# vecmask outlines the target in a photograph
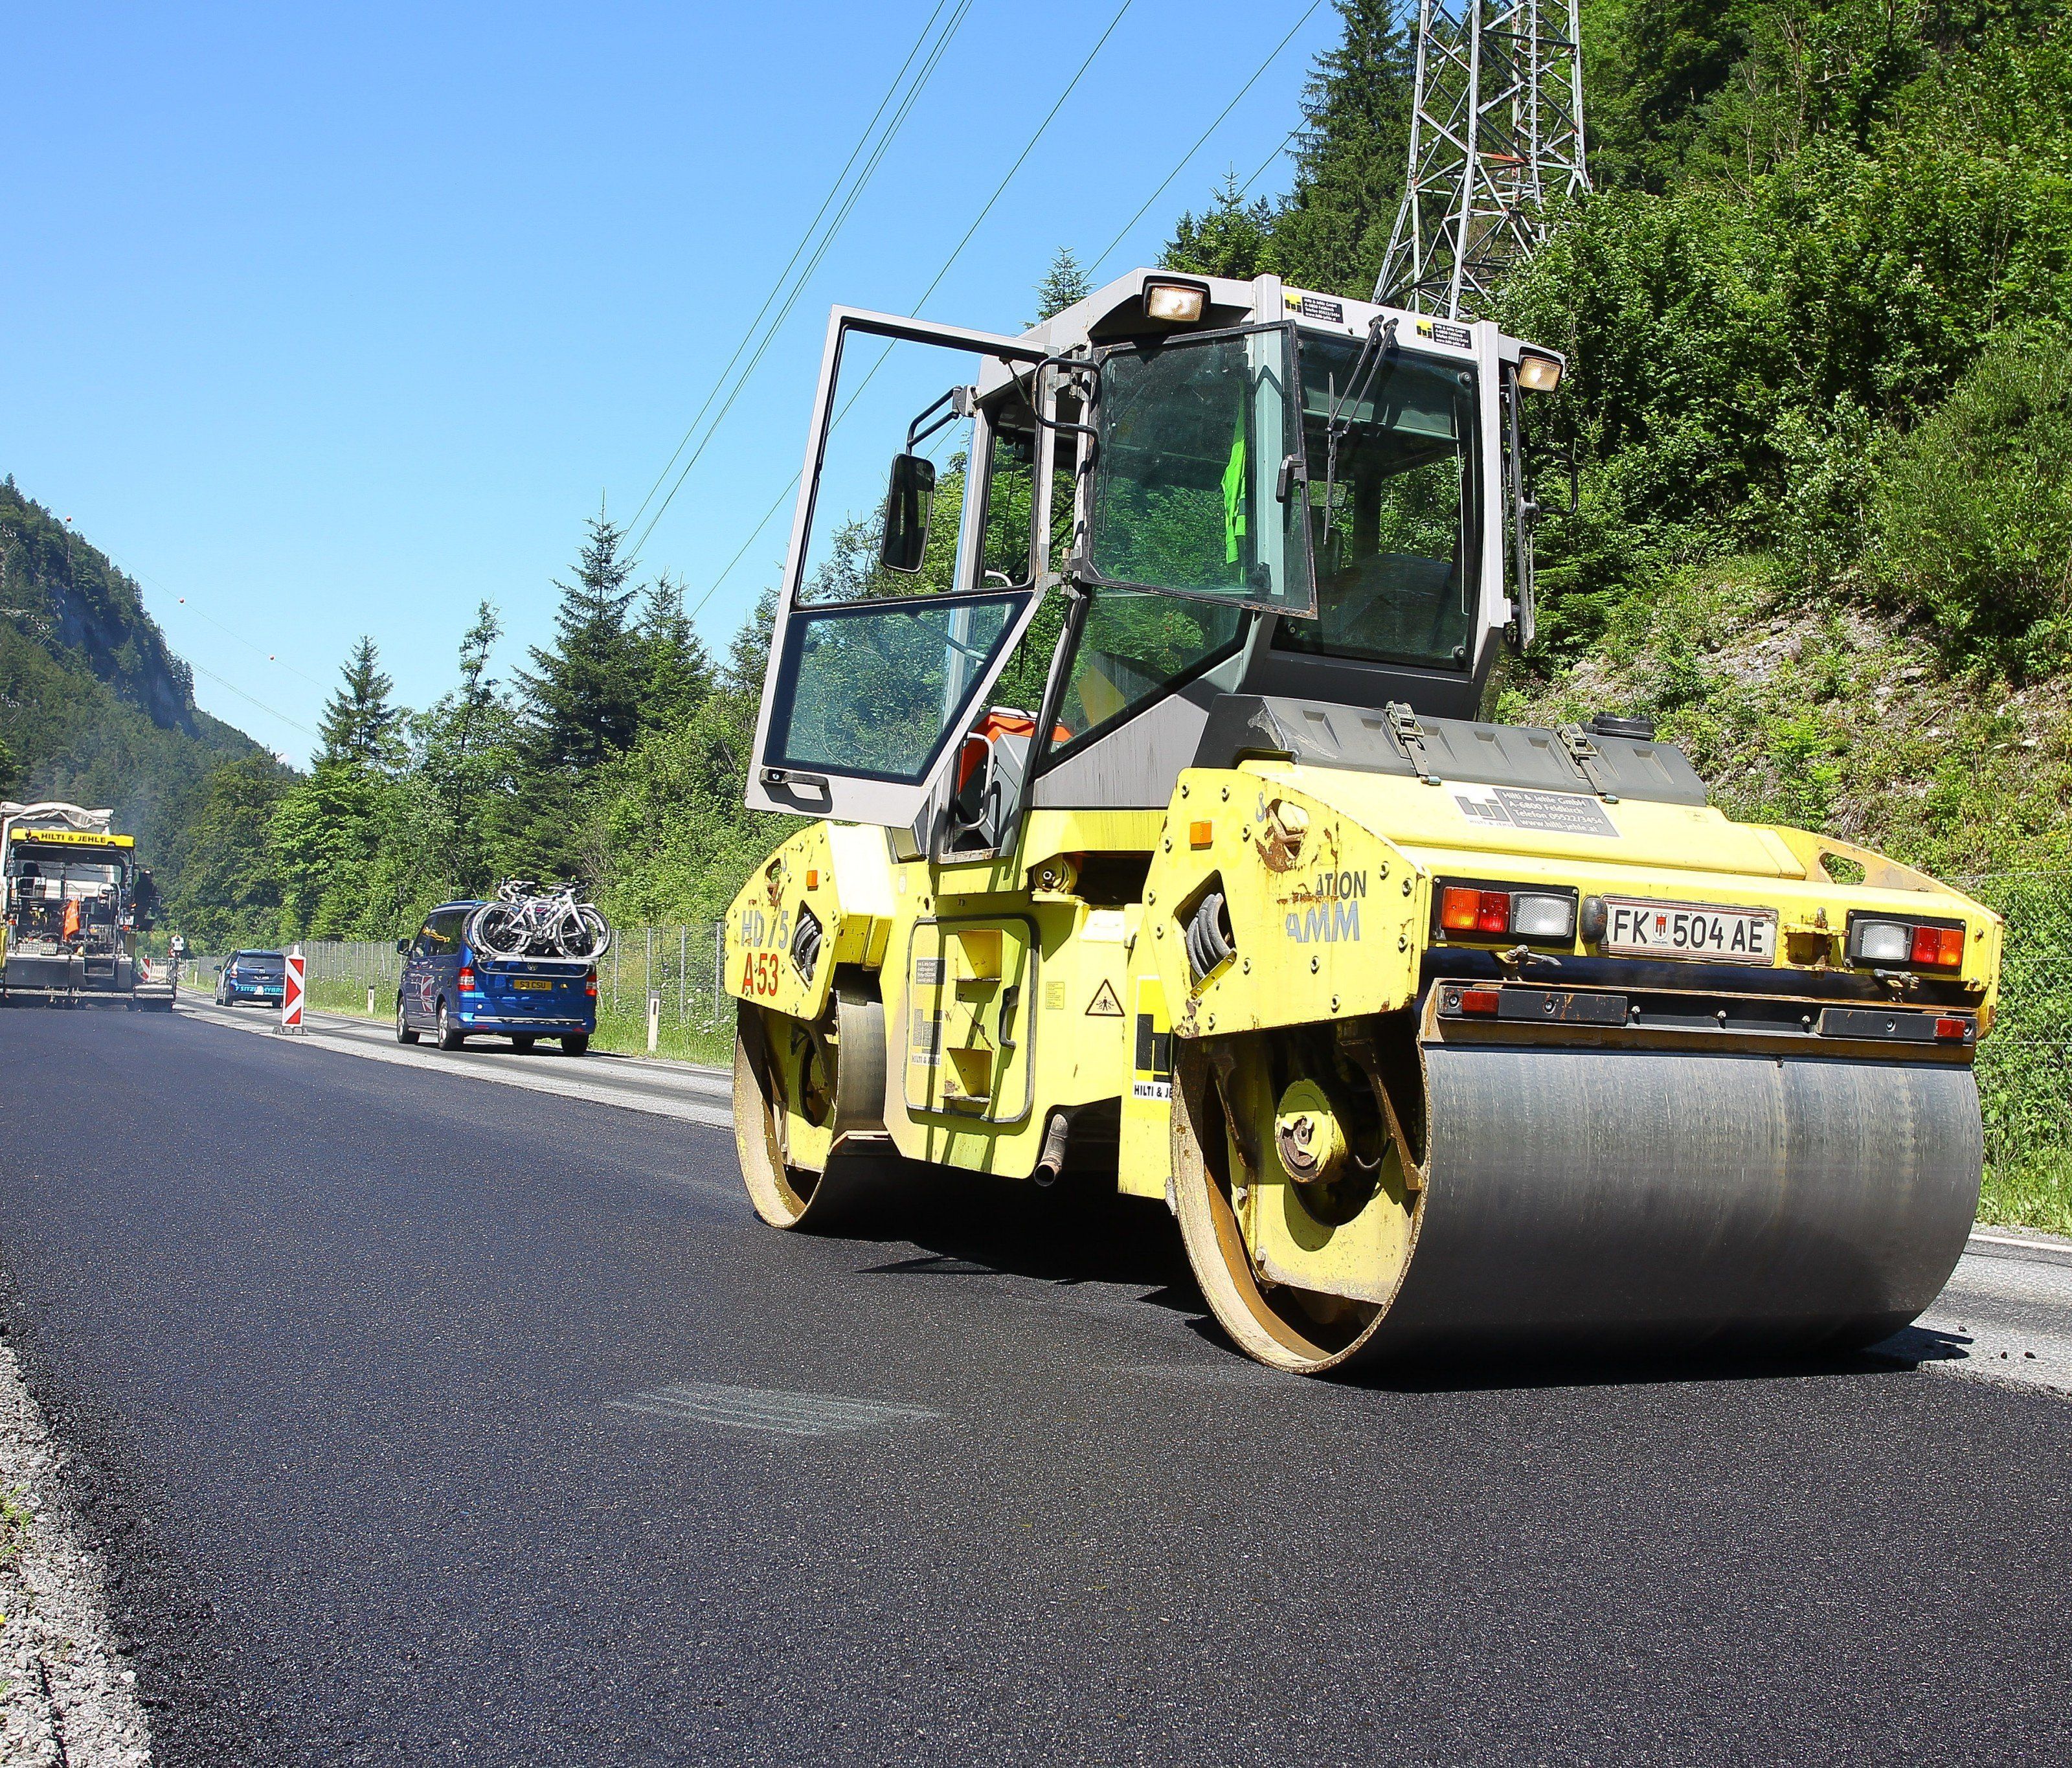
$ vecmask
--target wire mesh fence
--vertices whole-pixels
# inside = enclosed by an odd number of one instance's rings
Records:
[[[711,1060],[710,1042],[723,1033],[730,1039],[734,1009],[722,983],[723,959],[722,923],[615,928],[612,947],[598,964],[599,1032],[607,1044],[631,1041],[610,1033],[631,1024],[643,1039],[650,997],[655,999],[659,1042]],[[365,993],[372,989],[377,1015],[391,1012],[405,960],[393,942],[314,940],[302,942],[312,1005],[366,1011]],[[187,985],[213,988],[220,960],[190,960],[195,977]]]
[[[2001,913],[2008,921],[1998,1016],[1977,1061],[1992,1184],[2022,1194],[2028,1215],[2072,1224],[2072,870],[1993,872],[1956,880],[1961,888]],[[704,923],[616,928],[612,948],[598,966],[599,1039],[606,1047],[644,1048],[648,1001],[654,997],[660,1049],[706,1061],[724,1061],[731,1036],[734,1007],[723,987],[722,925]],[[366,990],[372,987],[377,1014],[391,1012],[403,961],[391,941],[305,941],[312,1005],[366,1010]],[[183,986],[212,991],[222,959],[191,956],[182,966]]]
[[[2003,1215],[2059,1227],[2072,1226],[2072,870],[2033,870],[1982,874],[1959,881],[1961,889],[1999,911],[2007,921],[1997,1010],[1992,1031],[1980,1046],[1977,1070],[1985,1127],[1989,1193],[1996,1193]]]

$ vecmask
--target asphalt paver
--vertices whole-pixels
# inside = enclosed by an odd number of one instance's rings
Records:
[[[989,1182],[915,1179],[890,1193],[868,1238],[779,1236],[751,1216],[724,1129],[421,1067],[351,1059],[173,1016],[0,1012],[0,1239],[12,1335],[55,1428],[73,1441],[164,1762],[356,1763],[2049,1762],[2072,1755],[2065,1566],[2072,1554],[2072,1406],[2053,1394],[1954,1379],[1877,1356],[1778,1364],[1499,1365],[1404,1371],[1361,1385],[1288,1379],[1240,1360],[1206,1322],[1162,1205]]]

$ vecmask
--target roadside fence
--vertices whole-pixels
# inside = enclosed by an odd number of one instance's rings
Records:
[[[2058,1175],[2072,1170],[2072,870],[1995,871],[1952,880],[1961,888],[2007,917],[1998,1019],[1980,1051],[1979,1068],[1989,1160],[2000,1166],[2042,1167]],[[734,1006],[723,986],[722,924],[711,923],[616,927],[613,948],[598,968],[600,1017],[627,1022],[644,1022],[650,995],[658,997],[658,1022],[709,1049],[711,1040],[730,1041]],[[391,1005],[403,963],[392,941],[305,941],[309,981],[336,1003],[351,984],[356,995],[373,985],[379,1013]],[[191,955],[181,964],[182,986],[199,991],[214,990],[222,959]]]
[[[1991,1034],[1980,1045],[1977,1065],[1989,1162],[1997,1168],[2021,1170],[2064,1193],[2072,1163],[2072,870],[1991,872],[1955,880],[1959,888],[2005,916],[2007,926],[1996,1017]],[[2072,1207],[2070,1194],[2060,1207]]]
[[[599,1014],[644,1018],[650,995],[658,995],[660,1020],[687,1030],[711,1031],[733,1025],[733,1006],[722,986],[722,923],[615,927],[612,948],[598,967]],[[310,984],[349,984],[376,988],[378,1007],[384,1010],[392,1002],[404,960],[392,941],[303,941]]]

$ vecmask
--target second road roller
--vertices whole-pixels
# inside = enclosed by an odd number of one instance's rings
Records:
[[[1638,717],[1536,728],[1482,718],[1494,664],[1532,641],[1534,491],[1527,403],[1559,386],[1563,357],[1501,331],[1285,286],[1137,270],[1015,337],[840,307],[831,316],[762,701],[747,802],[808,820],[748,880],[727,921],[727,985],[738,1003],[734,1101],[741,1162],[754,1207],[778,1227],[812,1227],[890,1156],[1010,1180],[1094,1171],[1172,1210],[1208,1307],[1244,1352],[1292,1372],[1478,1345],[1847,1346],[1877,1341],[1929,1305],[1959,1258],[1976,1207],[1984,1145],[1973,1063],[1994,1014],[2002,923],[1960,891],[1844,841],[1725,816],[1684,756]]]

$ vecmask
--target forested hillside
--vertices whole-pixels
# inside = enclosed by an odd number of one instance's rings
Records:
[[[50,797],[116,809],[122,827],[138,834],[158,866],[162,886],[177,880],[181,828],[189,797],[212,771],[232,758],[266,769],[273,765],[257,743],[195,707],[187,667],[169,652],[161,631],[143,607],[138,587],[86,541],[18,489],[11,476],[0,484],[0,796]]]
[[[1541,417],[1544,449],[1574,448],[1580,500],[1541,528],[1542,642],[1492,689],[1505,715],[1542,717],[1609,706],[1655,713],[1737,812],[1817,824],[1958,874],[2066,861],[2071,549],[2072,56],[2062,4],[1873,5],[1867,0],[1591,0],[1584,13],[1595,192],[1563,217],[1552,243],[1503,295],[1508,326],[1569,352],[1572,372]],[[372,639],[348,660],[308,775],[290,775],[192,710],[183,677],[119,575],[10,491],[10,590],[33,572],[45,633],[0,623],[10,697],[0,733],[35,785],[118,800],[158,819],[181,924],[201,943],[305,934],[389,936],[430,902],[512,873],[582,875],[621,919],[697,920],[716,914],[776,833],[740,808],[766,645],[768,601],[716,660],[691,631],[677,585],[635,580],[611,523],[591,522],[549,643],[510,660],[488,604],[458,645],[453,689],[421,710],[393,706]],[[1407,16],[1381,0],[1340,0],[1342,39],[1313,70],[1286,196],[1251,201],[1227,188],[1175,224],[1169,265],[1365,295],[1383,258],[1403,183],[1411,72]],[[1064,253],[1038,296],[1047,312],[1084,289]],[[23,672],[65,668],[55,689]]]

